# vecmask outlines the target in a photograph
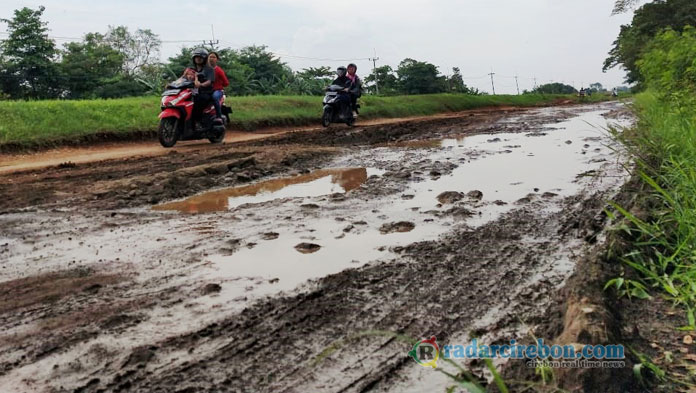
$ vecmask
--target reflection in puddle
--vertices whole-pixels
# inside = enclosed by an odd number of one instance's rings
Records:
[[[153,210],[172,210],[184,213],[206,213],[224,211],[249,203],[259,203],[277,199],[295,197],[311,197],[331,194],[339,192],[347,192],[357,188],[367,180],[368,172],[367,168],[349,168],[347,169],[331,169],[319,170],[308,174],[266,181],[246,186],[229,188],[210,192],[195,196],[182,201],[166,203],[153,207]]]

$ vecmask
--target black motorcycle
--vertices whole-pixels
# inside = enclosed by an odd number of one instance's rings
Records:
[[[326,94],[323,100],[323,105],[322,126],[327,127],[332,123],[344,123],[352,127],[355,123],[355,118],[352,111],[350,97],[349,93],[345,91],[344,87],[337,85],[331,85],[326,88]]]

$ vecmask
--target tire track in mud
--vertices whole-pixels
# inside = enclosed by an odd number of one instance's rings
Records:
[[[553,284],[540,282],[533,284],[517,297],[519,287],[532,282],[533,276],[556,262],[553,257],[567,243],[581,239],[589,239],[603,228],[603,203],[597,203],[590,209],[578,200],[588,199],[600,202],[607,195],[583,195],[566,199],[560,212],[539,215],[544,203],[536,202],[508,214],[496,221],[473,230],[457,230],[439,241],[416,243],[405,248],[398,259],[358,269],[353,268],[317,281],[315,290],[292,297],[275,298],[253,305],[239,314],[195,332],[136,350],[130,359],[140,359],[100,372],[100,380],[79,388],[86,392],[139,390],[158,392],[184,391],[275,392],[331,391],[340,392],[380,391],[389,388],[411,364],[407,354],[408,346],[387,338],[366,336],[348,342],[313,367],[312,362],[324,349],[359,332],[378,329],[418,337],[436,334],[440,342],[446,342],[453,333],[470,331],[477,318],[493,307],[505,303],[516,311],[491,322],[487,332],[517,330],[521,320],[533,326],[550,317],[542,312],[556,303]],[[189,352],[169,363],[170,354],[184,350]]]

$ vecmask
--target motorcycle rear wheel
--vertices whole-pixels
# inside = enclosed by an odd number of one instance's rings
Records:
[[[158,137],[159,141],[163,147],[168,148],[173,147],[176,143],[178,139],[178,119],[173,117],[166,117],[160,120],[158,132]]]
[[[332,113],[331,109],[324,109],[322,117],[322,126],[324,127],[328,127],[331,123],[332,117]]]

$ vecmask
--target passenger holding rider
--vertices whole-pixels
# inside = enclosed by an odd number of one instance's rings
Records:
[[[214,81],[212,86],[213,90],[212,97],[213,101],[216,111],[216,117],[220,119],[222,118],[222,114],[220,101],[224,93],[223,90],[225,87],[229,86],[229,81],[221,67],[218,66],[217,63],[219,59],[219,55],[215,52],[210,52],[208,59],[208,65],[214,69]]]
[[[357,99],[362,95],[362,84],[360,78],[356,75],[357,67],[354,63],[350,63],[347,67],[347,72],[346,76],[351,82],[349,89],[350,96],[351,102],[351,107],[354,117],[358,117],[357,108],[358,110]]]
[[[194,85],[198,92],[194,97],[194,102],[193,115],[194,119],[200,119],[201,116],[204,109],[211,103],[213,90],[213,84],[215,80],[215,74],[213,69],[207,64],[208,56],[208,52],[202,48],[197,48],[192,53],[192,58],[196,75]]]

